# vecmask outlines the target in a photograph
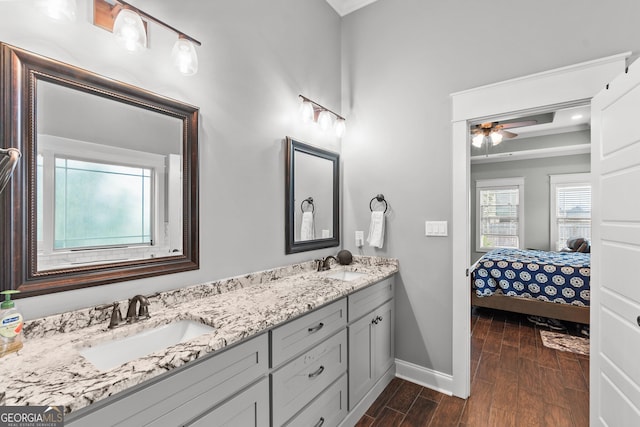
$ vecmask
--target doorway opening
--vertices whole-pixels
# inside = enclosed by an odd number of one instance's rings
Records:
[[[470,125],[546,113],[557,109],[589,104],[592,97],[625,68],[625,60],[630,53],[626,53],[550,71],[453,94],[453,163],[452,167],[453,193],[453,245],[453,329],[456,333],[453,338],[452,354],[453,362],[453,377],[452,394],[466,399],[470,393],[470,359],[471,295],[469,269],[471,265],[471,208],[470,204],[471,158],[471,144]]]

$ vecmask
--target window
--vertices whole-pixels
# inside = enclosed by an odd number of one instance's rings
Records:
[[[552,250],[560,250],[566,247],[566,239],[581,237],[591,240],[591,194],[590,173],[576,174],[550,175],[551,234],[550,239]]]
[[[480,180],[476,181],[476,251],[485,252],[497,248],[520,248],[524,240],[524,218],[523,201],[524,177],[513,178]]]

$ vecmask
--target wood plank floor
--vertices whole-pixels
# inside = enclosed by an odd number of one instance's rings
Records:
[[[384,426],[425,427],[588,427],[589,401],[588,391],[589,369],[589,357],[552,349],[543,346],[538,327],[527,321],[523,315],[485,309],[475,309],[472,318],[471,357],[471,397],[466,400],[448,396],[398,378],[392,381],[359,421],[357,427]]]

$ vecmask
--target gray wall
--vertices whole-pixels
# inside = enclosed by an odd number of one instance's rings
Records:
[[[450,1],[381,0],[343,18],[343,110],[349,124],[342,151],[345,168],[344,241],[347,249],[354,250],[354,230],[366,230],[369,222],[368,200],[378,193],[383,193],[394,209],[388,217],[385,247],[379,251],[365,246],[363,253],[393,256],[400,260],[400,275],[397,288],[396,351],[398,358],[443,373],[452,373],[452,272],[451,238],[424,237],[424,220],[452,220],[451,135],[451,106],[450,93],[631,50],[640,51],[640,27],[634,22],[640,14],[640,2],[628,0],[581,0],[516,2],[505,0],[454,0]]]
[[[150,48],[140,54],[129,54],[115,44],[111,34],[91,24],[92,0],[78,0],[78,20],[68,24],[50,20],[34,9],[31,1],[0,1],[0,40],[200,107],[200,270],[19,300],[18,305],[28,319],[48,314],[127,298],[135,295],[190,285],[316,258],[335,253],[335,248],[286,256],[284,248],[285,135],[339,152],[341,148],[338,140],[302,123],[298,118],[298,94],[303,94],[332,109],[339,110],[341,98],[340,18],[324,0],[280,0],[202,1],[194,0],[170,1],[136,0],[135,5],[201,41],[203,45],[197,48],[200,64],[198,75],[187,77],[179,75],[170,64],[169,54],[177,36],[150,23]]]
[[[521,248],[533,248],[543,250],[550,250],[550,192],[549,175],[558,174],[590,172],[590,155],[586,154],[526,160],[519,160],[495,163],[477,164],[471,166],[471,258],[471,262],[474,262],[484,254],[475,251],[476,245],[476,181],[484,179],[520,177],[524,177],[524,241]]]

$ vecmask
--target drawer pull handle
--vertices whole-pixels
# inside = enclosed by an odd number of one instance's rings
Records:
[[[372,319],[371,323],[376,325],[381,321],[384,319],[380,316],[375,317],[377,318]]]
[[[380,316],[377,316],[376,320],[379,322],[380,322],[384,319]]]
[[[310,333],[314,333],[318,331],[324,327],[324,325],[323,323],[319,323],[318,325],[314,327],[308,328],[308,332]]]
[[[324,366],[320,366],[315,372],[308,374],[309,379],[310,378],[314,378],[320,375],[324,370],[325,369]]]
[[[325,420],[322,416],[319,421],[313,426],[316,427],[321,427],[324,423]]]
[[[638,316],[636,320],[637,320],[637,323],[639,327],[640,325],[640,316]]]

